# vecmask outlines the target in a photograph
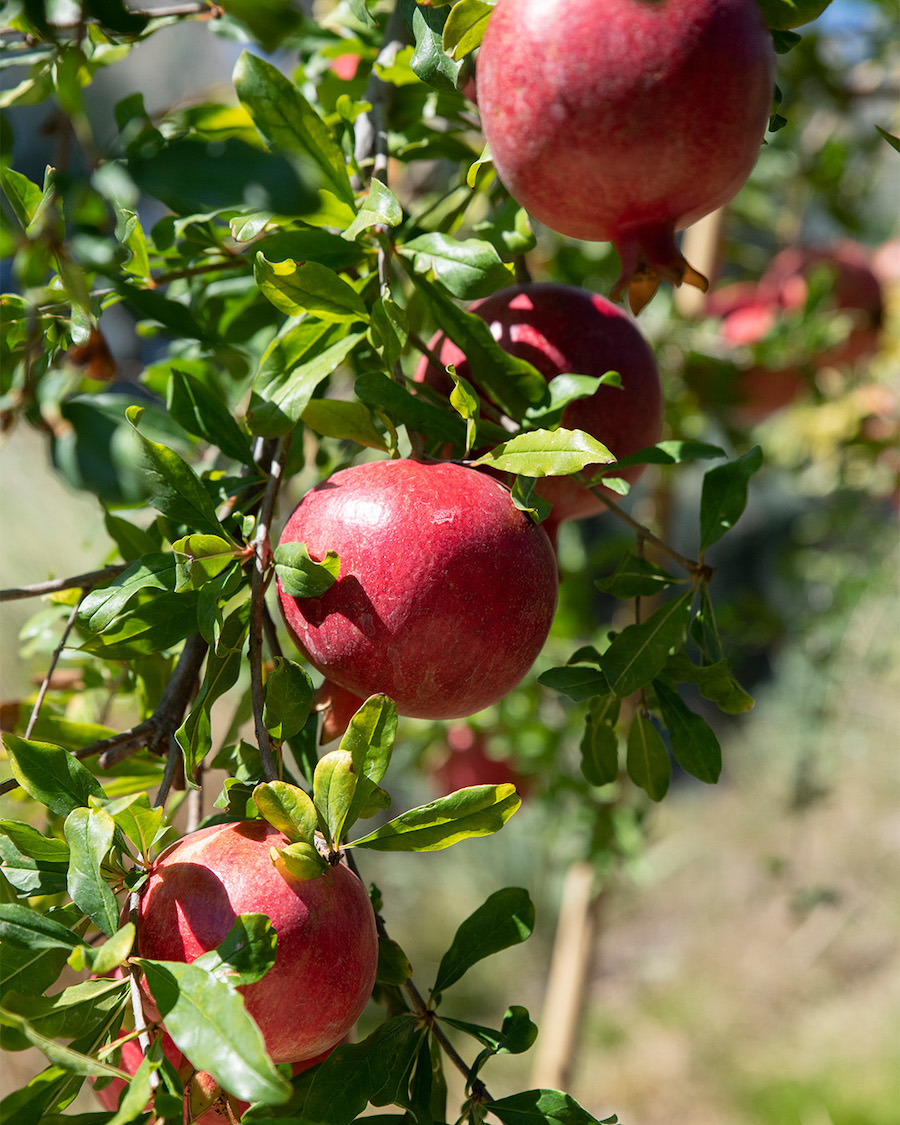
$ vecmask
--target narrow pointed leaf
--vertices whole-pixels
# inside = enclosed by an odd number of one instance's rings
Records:
[[[33,1031],[50,1039],[64,1038],[71,1041],[90,1033],[102,1020],[124,1009],[128,994],[128,981],[112,979],[93,979],[74,984],[50,996],[28,995],[10,993],[3,999],[6,1009],[27,1021]],[[29,1042],[25,1040],[9,1049],[23,1049]]]
[[[87,806],[91,796],[105,798],[103,788],[94,776],[70,753],[58,746],[24,739],[10,733],[3,733],[2,740],[9,756],[13,775],[28,795],[64,819],[74,808]]]
[[[628,626],[617,635],[601,658],[601,665],[611,689],[618,697],[623,698],[649,683],[663,667],[671,650],[679,644],[688,625],[693,592],[689,591],[679,597],[666,602],[644,622]]]
[[[178,1048],[188,1057],[196,1069],[207,1071],[223,1089],[241,1099],[251,1101],[263,1100],[279,1104],[289,1097],[290,1086],[278,1073],[266,1053],[262,1034],[245,1009],[240,994],[194,964],[136,959],[144,972],[148,986],[168,1032]]]
[[[152,552],[135,560],[122,573],[102,587],[93,589],[83,600],[78,611],[78,625],[93,633],[100,633],[107,629],[126,607],[131,599],[142,591],[149,590],[175,591],[177,561],[171,553]]]
[[[581,769],[586,779],[591,785],[602,786],[616,781],[619,771],[618,736],[615,728],[621,703],[617,697],[610,693],[593,699],[585,717],[585,729],[580,746],[582,756]]]
[[[659,733],[646,712],[638,711],[634,716],[628,733],[626,767],[630,779],[646,792],[651,799],[658,802],[666,795],[671,777],[671,763],[667,749]]]
[[[738,521],[747,503],[749,480],[762,464],[762,452],[759,446],[755,446],[745,454],[735,460],[709,470],[705,473],[701,494],[700,522],[701,552],[705,550],[725,534]]]
[[[580,701],[609,693],[609,686],[606,677],[599,668],[586,664],[570,664],[565,666],[549,669],[538,677],[538,682],[545,686],[563,694],[576,701]]]
[[[53,1063],[68,1071],[88,1077],[107,1077],[120,1078],[130,1082],[130,1076],[120,1069],[83,1053],[63,1046],[36,1031],[25,1018],[0,1007],[0,1024],[20,1032],[33,1046],[37,1048]]]
[[[485,1109],[496,1115],[504,1125],[614,1125],[617,1119],[615,1115],[600,1123],[584,1109],[570,1095],[556,1090],[536,1089],[515,1094],[497,1101],[488,1101],[483,1104]]]
[[[236,987],[247,985],[262,979],[275,962],[277,937],[274,927],[267,915],[256,913],[238,915],[227,935],[218,946],[197,958],[193,963],[224,983]]]
[[[310,714],[314,693],[312,681],[303,667],[296,662],[278,658],[265,684],[263,718],[264,724],[271,735],[280,742],[292,738],[302,730]]]
[[[3,903],[0,907],[0,940],[31,951],[42,949],[63,949],[69,952],[77,946],[87,944],[84,940],[64,925],[24,905]]]
[[[308,313],[323,320],[343,323],[369,319],[366,306],[354,288],[332,269],[315,261],[300,263],[290,260],[270,262],[258,251],[253,272],[261,291],[276,308],[290,316],[297,316]]]
[[[178,524],[185,524],[193,530],[219,535],[226,534],[219,521],[210,495],[192,469],[176,452],[164,445],[150,440],[140,433],[138,426],[143,411],[142,407],[132,406],[126,410],[126,416],[140,439],[143,448],[145,477],[149,485],[150,503],[165,516]]]
[[[66,841],[45,837],[31,825],[4,819],[0,824],[0,869],[5,877],[20,895],[65,893],[69,851]]]
[[[500,830],[522,803],[512,784],[477,786],[461,790],[449,796],[404,813],[368,835],[347,845],[390,851],[427,851],[440,850],[464,839],[488,835]]]
[[[673,755],[678,763],[687,773],[708,784],[715,784],[719,778],[722,766],[721,747],[715,734],[706,721],[687,706],[674,688],[661,679],[656,679],[653,684],[663,721],[668,731]]]
[[[601,591],[619,599],[625,599],[640,596],[652,596],[668,588],[678,580],[661,568],[641,557],[629,554],[623,558],[614,574],[610,578],[597,580],[594,585]]]
[[[530,936],[534,928],[535,910],[527,891],[521,888],[509,887],[495,892],[460,925],[449,948],[442,958],[432,990],[433,995],[443,991],[455,983],[476,963],[486,957],[524,941]]]
[[[167,404],[169,412],[173,419],[188,432],[217,447],[227,456],[247,466],[253,467],[252,447],[249,436],[236,420],[222,397],[200,380],[173,363],[170,369]]]
[[[66,818],[64,829],[71,855],[68,877],[68,893],[77,906],[109,937],[116,932],[118,925],[119,909],[115,896],[102,875],[101,866],[111,848],[116,827],[112,817],[102,809],[75,808]]]

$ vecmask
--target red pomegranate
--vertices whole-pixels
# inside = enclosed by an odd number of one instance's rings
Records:
[[[340,578],[320,597],[293,598],[278,584],[283,615],[298,647],[329,680],[363,699],[381,691],[392,699],[401,715],[435,719],[461,717],[490,706],[517,685],[530,668],[549,633],[557,598],[556,556],[545,532],[514,506],[507,487],[491,477],[452,462],[429,464],[403,459],[364,463],[338,472],[306,495],[285,525],[281,543],[304,542],[311,557],[321,559],[330,548],[341,557]]]
[[[614,455],[621,458],[660,440],[663,404],[659,374],[652,351],[630,317],[606,298],[572,286],[546,283],[509,287],[471,305],[468,310],[487,322],[494,338],[508,353],[528,361],[549,380],[562,373],[600,376],[611,370],[619,371],[622,387],[601,386],[592,396],[569,403],[562,415],[562,427],[584,430],[607,446]],[[552,502],[551,527],[567,520],[583,518],[605,510],[602,501],[569,477],[546,477],[540,480],[536,491]],[[439,334],[430,341],[430,350],[439,355],[442,367],[423,357],[414,378],[446,394],[453,388],[443,367],[452,363],[460,375],[472,381],[466,357],[454,343]],[[633,483],[641,474],[643,466],[623,470],[621,475]],[[619,475],[611,465],[610,475]]]
[[[488,753],[488,742],[484,735],[467,725],[455,725],[447,728],[445,753],[432,767],[430,773],[436,789],[440,795],[447,795],[457,790],[471,786],[513,784],[522,797],[527,795],[529,785],[513,768],[507,759],[491,757]]]
[[[491,15],[477,62],[478,101],[483,129],[499,178],[518,203],[549,228],[575,238],[613,242],[623,265],[612,294],[617,298],[627,289],[635,312],[650,299],[661,278],[706,287],[706,279],[684,262],[673,234],[730,200],[747,179],[757,159],[770,112],[774,89],[774,54],[771,38],[755,0],[571,0],[499,0]]]
[[[239,913],[264,913],[270,917],[278,938],[276,962],[261,980],[241,988],[246,1008],[264,1035],[267,1051],[276,1063],[312,1058],[335,1046],[356,1022],[373,990],[377,961],[377,938],[374,916],[364,885],[348,868],[339,863],[315,878],[300,881],[285,874],[271,862],[271,849],[285,847],[289,840],[263,819],[215,825],[190,834],[166,849],[153,863],[139,904],[137,950],[142,958],[187,962],[214,948],[225,938]]]

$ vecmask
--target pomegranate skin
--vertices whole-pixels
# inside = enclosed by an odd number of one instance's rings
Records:
[[[401,715],[436,719],[466,716],[489,706],[515,687],[531,667],[549,632],[558,596],[555,553],[545,532],[515,507],[505,485],[472,469],[449,463],[425,464],[405,459],[361,464],[338,472],[306,495],[286,524],[281,543],[304,542],[312,558],[321,559],[329,548],[341,556],[340,579],[320,598],[293,598],[278,584],[284,618],[299,648],[328,679],[363,699],[380,691],[391,697]]]
[[[619,371],[622,387],[601,386],[591,397],[570,403],[562,413],[563,428],[584,430],[603,443],[617,457],[624,457],[660,440],[664,402],[654,353],[630,317],[606,298],[576,287],[549,282],[509,287],[467,307],[488,323],[494,338],[506,352],[530,362],[548,381],[563,372],[598,377],[611,370]],[[601,500],[570,477],[545,477],[538,482],[537,492],[552,503],[551,524],[588,517],[606,510]],[[466,356],[453,342],[439,334],[430,341],[430,351],[438,353],[442,367],[423,357],[413,378],[447,394],[453,387],[443,367],[452,363],[459,375],[471,380]],[[621,471],[621,476],[632,483],[641,476],[643,465]],[[609,475],[620,475],[611,465]]]
[[[289,840],[263,820],[213,825],[192,833],[165,850],[154,862],[139,904],[137,949],[140,956],[153,959],[187,962],[216,947],[226,936],[239,913],[266,913],[278,935],[276,961],[267,974],[255,983],[240,988],[248,1012],[260,1028],[274,1063],[314,1058],[337,1044],[357,1021],[374,987],[378,944],[374,916],[365,887],[345,865],[330,866],[322,876],[302,881],[281,874],[270,859],[270,849],[285,847]]]
[[[612,293],[618,298],[627,286],[634,311],[648,301],[662,276],[679,285],[683,279],[706,289],[706,279],[688,267],[675,246],[674,233],[729,201],[747,179],[758,157],[774,93],[774,50],[756,0],[569,0],[499,0],[491,15],[477,60],[478,103],[484,132],[500,180],[521,206],[552,230],[579,239],[613,242],[622,260],[622,273]]]

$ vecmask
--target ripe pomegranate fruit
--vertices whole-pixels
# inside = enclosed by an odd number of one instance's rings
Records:
[[[566,0],[499,0],[491,15],[477,61],[478,103],[484,132],[498,176],[517,202],[549,228],[575,238],[613,242],[621,259],[621,273],[612,293],[616,299],[628,288],[632,308],[637,312],[654,293],[660,278],[707,287],[706,279],[683,261],[673,234],[730,200],[749,176],[759,153],[774,93],[774,50],[756,0]]]
[[[189,1083],[210,1096],[214,1096],[215,1085],[211,1077],[204,1072],[197,1072],[175,1045],[167,1033],[163,1030],[162,1035],[164,1056],[172,1063],[187,1087]],[[186,1124],[190,1119],[193,1125],[222,1125],[228,1119],[216,1103],[198,1115],[190,1117],[190,1089],[186,1091],[184,1118]],[[116,1078],[102,1089],[93,1091],[103,1109],[113,1111],[117,1110],[122,1091],[126,1085],[124,1079]],[[138,1040],[131,1040],[122,1045],[119,1067],[133,1076],[137,1071],[143,1058],[143,1053]],[[322,1061],[331,1053],[332,1048],[314,1058],[293,1064],[292,1071],[295,1076]],[[248,1107],[248,1103],[224,1094],[237,1120]]]
[[[564,410],[561,421],[563,428],[584,430],[603,443],[616,457],[623,457],[660,440],[663,404],[659,374],[652,351],[630,317],[606,298],[572,286],[548,283],[509,287],[471,305],[468,310],[487,322],[494,338],[508,353],[528,361],[548,379],[565,372],[598,377],[611,370],[619,371],[622,387],[602,386],[590,397],[572,402]],[[570,477],[548,477],[540,479],[536,491],[553,504],[550,526],[605,511],[603,502]],[[446,394],[453,386],[443,367],[453,363],[458,374],[472,381],[466,357],[453,342],[439,334],[430,341],[430,350],[439,355],[441,366],[423,357],[414,378]],[[621,471],[621,476],[633,483],[642,473],[643,465]],[[614,465],[608,467],[610,476],[618,475]],[[588,472],[600,470],[599,466],[588,466]]]
[[[329,867],[321,876],[301,881],[284,874],[272,862],[269,849],[287,846],[288,840],[266,821],[258,820],[216,825],[192,833],[165,850],[152,864],[148,881],[142,888],[138,916],[137,954],[145,958],[189,962],[221,943],[239,913],[265,913],[277,932],[277,957],[270,971],[257,982],[240,988],[248,1011],[261,1030],[270,1056],[277,1063],[313,1058],[333,1047],[346,1035],[363,1010],[374,985],[378,945],[373,912],[363,883],[342,864]]]
[[[311,557],[321,559],[330,548],[341,556],[340,577],[322,597],[295,598],[286,594],[279,579],[279,595],[285,620],[299,648],[327,678],[362,699],[381,691],[392,699],[401,715],[437,719],[465,716],[489,706],[516,686],[532,665],[548,634],[557,599],[556,559],[546,533],[513,505],[508,489],[494,478],[457,464],[398,460],[364,463],[338,472],[306,495],[288,521],[280,541],[305,543]]]

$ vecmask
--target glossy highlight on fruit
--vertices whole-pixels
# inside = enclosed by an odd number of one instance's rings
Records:
[[[774,89],[774,50],[756,0],[548,0],[499,0],[492,13],[477,59],[478,103],[484,132],[498,176],[513,198],[541,223],[562,234],[581,239],[613,242],[623,266],[612,296],[618,298],[627,289],[635,312],[649,300],[662,277],[678,285],[684,280],[705,289],[707,280],[683,261],[673,235],[730,200],[747,179],[757,159],[770,112]]]
[[[400,460],[363,463],[336,473],[307,494],[287,522],[280,543],[305,543],[311,557],[320,561],[330,548],[340,556],[340,577],[322,597],[295,598],[286,593],[279,579],[279,596],[286,623],[298,647],[329,680],[363,699],[378,692],[390,696],[401,715],[436,719],[466,716],[491,705],[515,687],[529,670],[549,633],[558,595],[555,555],[545,531],[514,506],[508,488],[493,478],[461,465]]]
[[[604,297],[573,286],[551,283],[538,283],[505,288],[467,308],[487,322],[494,338],[506,352],[531,363],[547,380],[564,373],[599,377],[612,370],[619,373],[622,386],[602,385],[592,396],[574,401],[564,409],[560,423],[564,428],[584,430],[621,458],[658,442],[662,431],[663,399],[658,369],[651,348],[629,315]],[[540,480],[535,491],[552,502],[551,525],[604,512],[604,503],[588,489],[569,477],[545,477]],[[425,356],[413,377],[444,394],[453,388],[444,367],[452,363],[460,376],[472,380],[465,354],[450,340],[438,333],[430,342],[430,351],[439,357],[440,365]],[[619,471],[609,465],[609,474],[634,482],[641,476],[643,465]]]
[[[263,1034],[269,1054],[276,1063],[309,1059],[336,1045],[356,1022],[371,993],[375,978],[378,944],[373,911],[364,885],[344,864],[333,865],[315,879],[297,880],[283,873],[272,863],[271,849],[288,846],[287,838],[262,819],[210,826],[188,835],[164,851],[152,864],[148,881],[142,888],[138,916],[137,953],[144,958],[188,962],[214,948],[225,938],[239,913],[266,913],[277,934],[276,963],[259,981],[241,988],[247,1010]]]

